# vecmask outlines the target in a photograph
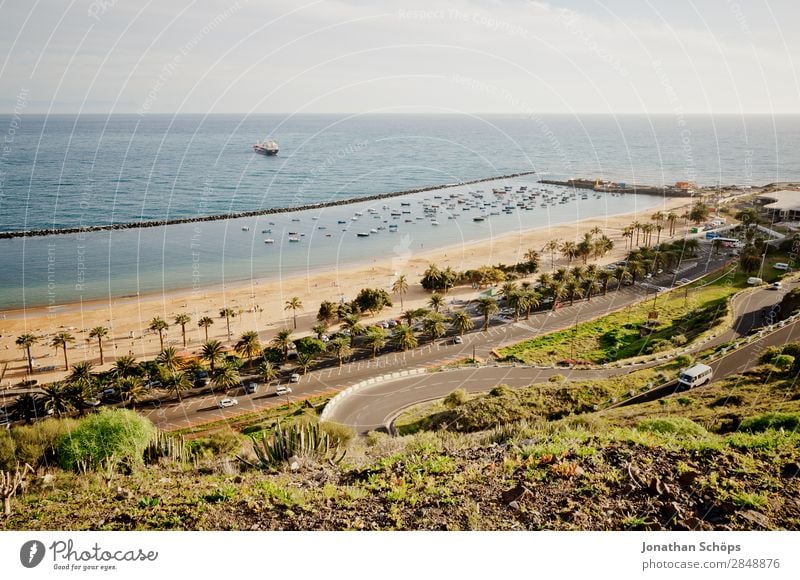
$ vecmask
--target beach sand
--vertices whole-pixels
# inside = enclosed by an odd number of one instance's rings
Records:
[[[230,307],[238,313],[231,321],[232,343],[244,331],[257,330],[265,344],[282,328],[292,328],[292,312],[284,310],[285,301],[297,295],[305,306],[298,314],[298,334],[309,333],[321,300],[352,300],[361,288],[376,287],[389,290],[396,275],[406,274],[411,289],[403,299],[405,309],[425,306],[429,295],[418,285],[421,275],[430,263],[461,270],[502,263],[509,265],[523,261],[523,254],[530,248],[540,251],[549,239],[580,239],[584,233],[597,226],[614,241],[615,249],[597,263],[609,263],[620,259],[627,253],[620,230],[635,220],[646,222],[655,211],[675,211],[680,215],[689,204],[687,199],[666,198],[662,204],[637,213],[609,216],[522,232],[498,234],[487,240],[432,250],[401,251],[389,259],[375,259],[374,263],[274,280],[256,280],[196,290],[191,289],[136,297],[113,298],[50,308],[45,307],[3,312],[0,322],[0,368],[8,363],[2,386],[7,388],[25,378],[27,365],[24,353],[13,342],[22,332],[30,332],[42,337],[32,349],[36,367],[56,367],[51,371],[34,373],[32,377],[43,383],[64,378],[63,353],[49,346],[52,336],[61,330],[69,330],[77,340],[68,349],[70,365],[82,360],[91,360],[97,369],[109,369],[117,357],[131,354],[141,360],[154,357],[160,349],[158,335],[145,330],[153,316],[162,316],[171,326],[165,334],[165,343],[183,349],[180,326],[172,325],[174,315],[187,312],[193,320],[187,325],[187,350],[197,351],[204,340],[204,331],[196,325],[199,317],[208,316],[215,320],[208,337],[227,342],[226,323],[219,315],[220,308]],[[104,343],[105,364],[100,368],[97,341],[88,339],[89,328],[105,326],[111,329]],[[449,291],[448,299],[469,299],[477,296],[476,290],[462,286]],[[393,296],[394,306],[383,311],[376,320],[398,317],[401,312],[399,296]],[[541,271],[551,270],[550,254],[541,251]],[[679,220],[674,238],[684,235],[683,220]],[[660,240],[669,241],[668,230],[665,226]],[[556,255],[556,268],[566,263]]]

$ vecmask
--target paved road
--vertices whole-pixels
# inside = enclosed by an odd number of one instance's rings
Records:
[[[356,392],[339,403],[330,419],[350,426],[362,433],[379,428],[388,428],[391,422],[404,410],[419,403],[442,398],[457,388],[462,388],[470,392],[485,392],[497,385],[522,386],[544,381],[556,374],[562,374],[571,379],[578,380],[608,377],[630,372],[630,369],[609,369],[595,370],[535,369],[523,367],[483,367],[427,374],[381,383]],[[745,295],[733,303],[736,315],[732,329],[701,347],[705,349],[728,341],[738,336],[744,336],[753,328],[762,325],[761,313],[764,308],[780,301],[785,293],[799,284],[786,285],[782,291],[764,289]],[[712,364],[716,378],[738,373],[754,365],[761,352],[768,346],[784,344],[800,338],[800,326],[793,324],[763,338]]]
[[[561,307],[557,311],[539,313],[517,323],[503,323],[495,319],[487,332],[477,330],[466,335],[462,345],[454,345],[451,340],[428,344],[408,352],[392,352],[374,359],[365,359],[352,362],[341,367],[333,366],[312,372],[291,386],[293,390],[290,400],[335,392],[360,381],[396,371],[412,368],[437,366],[453,360],[472,356],[473,352],[480,358],[488,359],[492,349],[504,344],[570,327],[576,322],[599,316],[655,295],[654,286],[670,286],[676,278],[695,279],[723,265],[730,258],[710,255],[706,247],[699,257],[686,262],[677,275],[664,274],[641,285],[624,287],[618,291],[611,291],[605,296],[595,296],[590,302],[582,301],[572,306]],[[274,385],[268,393],[262,383],[259,394],[245,395],[241,389],[228,393],[239,401],[238,406],[222,409],[216,405],[225,393],[186,396],[181,404],[174,401],[143,407],[140,411],[149,417],[161,428],[167,430],[189,427],[275,406],[286,402],[285,398],[275,396]],[[476,328],[480,328],[482,320],[475,318]]]

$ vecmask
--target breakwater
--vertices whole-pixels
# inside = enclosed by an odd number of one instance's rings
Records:
[[[516,178],[536,174],[535,170],[477,179],[468,181],[428,186],[395,192],[382,193],[361,197],[289,207],[267,209],[167,220],[156,220],[67,228],[40,229],[4,232],[0,232],[0,239],[6,239],[22,237],[34,237],[103,231],[158,227],[168,225],[214,221],[283,213],[348,205],[363,202],[375,201],[430,191],[434,191],[451,187],[475,184],[499,180]]]
[[[615,193],[627,193],[647,195],[655,195],[671,197],[693,197],[698,191],[694,189],[681,189],[669,186],[664,187],[644,185],[613,183],[599,183],[595,181],[586,179],[554,180],[543,179],[538,183],[585,189],[590,189],[596,191]]]

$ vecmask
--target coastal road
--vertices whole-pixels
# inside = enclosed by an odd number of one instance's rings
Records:
[[[445,339],[405,352],[391,352],[374,359],[357,360],[340,367],[336,365],[313,371],[290,387],[294,390],[289,400],[333,393],[364,380],[389,373],[408,369],[437,366],[475,355],[479,358],[489,360],[493,349],[505,344],[571,327],[576,323],[615,311],[655,295],[655,286],[669,287],[676,278],[695,279],[724,265],[729,258],[722,255],[713,256],[706,247],[698,258],[688,260],[678,275],[665,274],[641,284],[624,287],[618,291],[611,291],[605,296],[594,296],[590,302],[583,301],[551,311],[536,313],[528,320],[521,320],[516,323],[503,323],[496,318],[487,332],[477,330],[465,335],[463,345],[454,345],[451,339]],[[222,393],[185,397],[181,405],[174,401],[144,407],[140,410],[164,430],[171,430],[189,427],[275,406],[286,402],[284,398],[278,399],[274,394],[274,386],[268,394],[262,384],[261,392],[246,396],[240,388],[229,392],[240,403],[234,407],[219,410],[217,403],[226,395]],[[476,329],[481,327],[482,319],[475,318]]]
[[[500,384],[518,387],[546,381],[554,375],[561,374],[572,380],[587,380],[631,373],[631,368],[618,368],[589,370],[573,369],[542,369],[498,366],[463,369],[427,374],[384,382],[360,390],[341,400],[329,419],[352,427],[361,433],[377,429],[388,429],[395,418],[407,408],[425,402],[442,398],[460,387],[471,393],[485,392]],[[766,289],[754,291],[734,301],[735,320],[732,328],[700,348],[706,349],[744,335],[762,324],[760,314],[764,308],[780,302],[785,292],[797,287],[798,283],[787,284],[781,291]],[[800,339],[800,323],[795,323],[767,335],[711,364],[716,379],[739,373],[754,365],[765,348]],[[636,370],[653,365],[641,365]],[[630,385],[635,389],[642,385]]]

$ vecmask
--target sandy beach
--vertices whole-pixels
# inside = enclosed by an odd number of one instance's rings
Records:
[[[540,250],[549,239],[579,239],[592,228],[599,227],[615,244],[615,249],[598,262],[607,263],[620,259],[627,251],[620,230],[635,220],[646,222],[655,211],[676,211],[679,215],[690,202],[684,198],[665,198],[662,204],[640,212],[589,219],[569,224],[496,235],[487,240],[432,250],[404,250],[385,260],[376,258],[373,263],[327,271],[316,271],[277,280],[255,280],[206,288],[199,292],[191,289],[158,294],[108,299],[60,306],[4,311],[0,323],[0,366],[8,365],[1,385],[7,388],[26,377],[25,353],[13,343],[18,335],[28,331],[42,338],[31,350],[39,371],[32,376],[41,383],[64,378],[63,353],[49,346],[52,335],[66,329],[77,339],[68,349],[70,364],[89,359],[99,368],[109,369],[116,357],[130,354],[140,360],[153,357],[159,350],[158,335],[145,330],[153,316],[161,316],[171,325],[165,336],[165,343],[182,349],[181,328],[172,324],[175,314],[188,313],[192,319],[187,328],[187,350],[196,351],[204,340],[204,333],[196,321],[205,315],[215,319],[208,336],[227,342],[226,321],[218,316],[222,307],[232,308],[238,315],[231,320],[232,342],[244,331],[257,330],[266,344],[279,329],[292,327],[291,311],[284,311],[285,301],[297,295],[305,307],[298,313],[298,335],[310,333],[321,300],[351,300],[363,287],[377,287],[389,290],[396,275],[406,274],[411,289],[403,300],[405,308],[424,306],[428,297],[419,284],[420,277],[430,263],[461,270],[500,263],[509,264],[520,262],[527,249]],[[89,329],[104,325],[111,330],[104,342],[105,365],[100,368],[97,341],[88,339]],[[476,291],[467,285],[450,290],[449,298],[468,299],[476,296]],[[381,320],[399,315],[401,311],[399,296],[393,296],[395,305],[378,316]],[[542,253],[541,271],[549,271],[551,267],[549,254]],[[679,220],[674,238],[684,234],[683,223]],[[556,268],[566,261],[556,256]],[[661,241],[670,239],[666,227]]]

